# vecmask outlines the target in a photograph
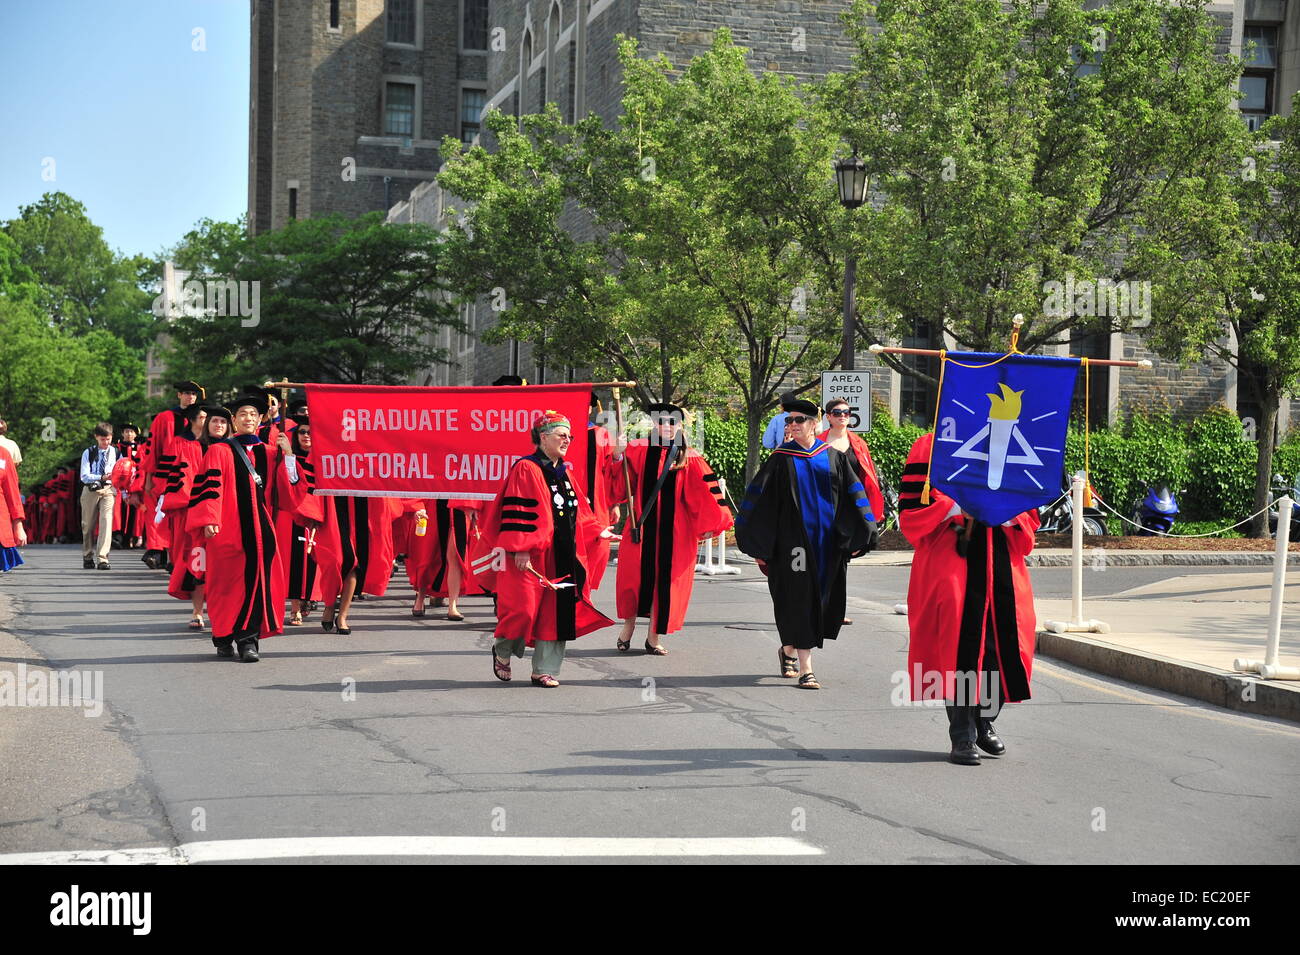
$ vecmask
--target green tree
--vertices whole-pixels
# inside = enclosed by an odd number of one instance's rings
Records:
[[[92,341],[52,326],[35,305],[0,294],[0,413],[8,421],[10,436],[22,446],[24,459],[20,474],[25,487],[48,477],[52,468],[90,444],[90,429],[109,414],[110,400],[104,370],[92,347]]]
[[[863,208],[853,220],[862,263],[864,335],[882,341],[909,335],[925,323],[952,336],[961,349],[999,351],[1006,347],[1012,314],[1023,312],[1022,351],[1066,342],[1071,328],[1124,331],[1148,309],[1140,296],[1127,304],[1089,297],[1096,279],[1154,280],[1158,275],[1126,254],[1140,237],[1165,243],[1174,254],[1189,254],[1197,231],[1220,228],[1232,213],[1222,189],[1201,189],[1239,155],[1241,124],[1231,105],[1238,65],[1215,56],[1217,28],[1199,0],[1117,0],[1095,9],[1085,0],[953,0],[937,5],[926,0],[856,0],[844,21],[857,49],[852,71],[828,78],[822,91],[827,106],[840,116],[842,133],[865,160],[880,206]],[[1067,302],[1050,283],[1072,281],[1080,295]],[[881,359],[901,372],[925,378],[892,355]]]
[[[755,75],[725,29],[717,31],[711,48],[678,74],[666,58],[640,59],[634,41],[620,40],[625,92],[618,124],[608,129],[597,116],[566,126],[553,108],[519,122],[495,113],[484,119],[499,148],[464,152],[449,139],[441,185],[470,203],[447,240],[457,287],[468,295],[503,290],[507,304],[497,333],[536,340],[541,330],[585,361],[639,381],[641,401],[714,397],[720,388],[744,409],[749,440],[746,478],[757,469],[761,423],[782,392],[810,387],[839,358],[839,288],[846,238],[830,167],[840,140],[825,116],[810,107],[806,90],[775,72]],[[581,242],[565,226],[584,228]]]
[[[431,364],[446,361],[446,351],[433,342],[443,327],[459,328],[454,306],[443,292],[440,238],[434,230],[419,224],[385,225],[382,212],[352,219],[336,215],[293,221],[282,229],[245,239],[241,228],[206,220],[183,241],[176,259],[197,283],[216,278],[257,284],[257,314],[239,314],[227,304],[224,315],[185,315],[171,321],[168,365],[174,375],[197,379],[213,392],[235,389],[249,380],[284,377],[306,381],[400,385]],[[251,307],[253,285],[244,286],[245,300]]]
[[[1236,370],[1238,388],[1260,405],[1252,511],[1265,508],[1273,468],[1274,438],[1281,400],[1300,387],[1300,114],[1300,96],[1295,97],[1290,117],[1273,117],[1219,177],[1208,177],[1199,187],[1202,192],[1223,193],[1237,214],[1227,223],[1203,221],[1191,234],[1195,244],[1192,249],[1153,237],[1144,239],[1135,255],[1141,266],[1160,276],[1155,300],[1157,315],[1146,335],[1161,354],[1186,362],[1213,356]],[[1250,537],[1268,536],[1267,514],[1261,514],[1251,523]]]
[[[149,297],[138,282],[141,257],[123,258],[115,255],[104,240],[101,228],[92,222],[82,204],[63,192],[47,193],[35,203],[20,208],[19,216],[5,223],[3,228],[18,248],[21,262],[34,274],[42,291],[40,303],[54,323],[76,334],[100,328],[115,333],[142,355],[151,342],[153,321],[148,311]]]

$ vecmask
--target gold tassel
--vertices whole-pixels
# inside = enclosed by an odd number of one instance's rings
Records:
[[[922,505],[929,505],[931,501],[930,489],[931,487],[928,477],[924,484],[920,499]]]
[[[1083,493],[1083,504],[1085,508],[1091,508],[1094,506],[1093,497],[1093,493],[1090,481],[1084,484],[1085,486]]]

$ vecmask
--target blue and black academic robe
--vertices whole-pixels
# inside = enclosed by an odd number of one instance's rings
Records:
[[[782,645],[809,650],[837,637],[844,618],[846,602],[846,570],[849,559],[873,549],[877,539],[875,518],[863,487],[845,456],[819,439],[808,449],[790,441],[772,453],[748,488],[735,526],[739,549],[763,563]]]

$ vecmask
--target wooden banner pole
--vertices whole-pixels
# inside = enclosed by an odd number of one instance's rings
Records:
[[[596,388],[602,387],[607,388],[627,388],[636,387],[637,381],[613,381],[611,382],[576,383],[568,384],[581,384],[585,387]],[[332,384],[330,383],[310,383],[282,381],[266,381],[263,387],[272,388],[303,388],[313,384]],[[421,388],[426,386],[400,386],[405,387]],[[541,386],[522,386],[525,387],[548,387],[548,385]],[[427,386],[430,389],[444,386]],[[493,387],[491,386],[469,386],[473,387]],[[378,388],[387,386],[374,386]]]

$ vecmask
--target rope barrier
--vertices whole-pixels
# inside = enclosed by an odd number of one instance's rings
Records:
[[[1183,539],[1194,539],[1215,536],[1243,525],[1271,509],[1274,505],[1270,504],[1239,522],[1217,530],[1200,534],[1173,534],[1149,529],[1140,524],[1133,521],[1114,509],[1098,495],[1094,495],[1094,500],[1099,503],[1107,510],[1123,521],[1146,532],[1152,536],[1159,536]]]

